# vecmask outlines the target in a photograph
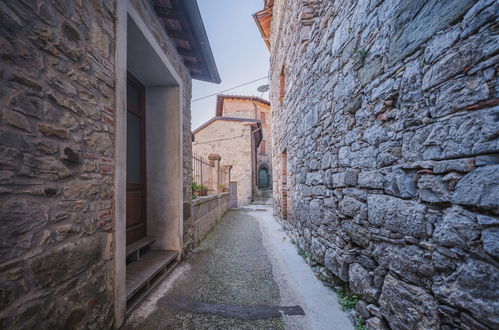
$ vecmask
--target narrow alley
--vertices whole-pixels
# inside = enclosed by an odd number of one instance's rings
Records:
[[[38,329],[63,330],[221,329],[384,330],[499,330],[499,0],[0,0],[0,330]]]
[[[259,201],[244,208],[227,210],[220,224],[213,229],[191,256],[180,264],[131,315],[123,329],[321,329],[340,330],[353,329],[352,323],[341,308],[333,291],[316,278],[308,264],[297,253],[295,247],[272,215],[272,206],[270,200],[264,196]]]

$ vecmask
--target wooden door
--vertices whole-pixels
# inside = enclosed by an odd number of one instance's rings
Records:
[[[146,186],[145,135],[145,89],[143,85],[130,74],[128,74],[127,85],[127,165],[126,178],[127,182],[126,209],[126,244],[132,243],[146,236]]]
[[[269,185],[269,178],[267,169],[263,168],[262,167],[259,171],[259,188],[267,188]]]
[[[230,207],[233,208],[237,208],[237,182],[230,182]]]

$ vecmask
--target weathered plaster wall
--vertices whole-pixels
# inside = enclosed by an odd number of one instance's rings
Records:
[[[238,185],[238,206],[248,205],[252,198],[252,176],[251,135],[251,126],[244,126],[244,122],[217,120],[195,134],[195,140],[192,145],[194,153],[203,156],[206,160],[209,154],[219,154],[221,157],[220,165],[232,165],[231,174],[231,181],[237,181]]]
[[[0,3],[0,104],[2,108],[0,122],[0,231],[2,239],[0,256],[0,328],[110,328],[114,322],[112,260],[114,255],[113,226],[114,123],[115,99],[115,34],[116,10],[114,1],[10,1]],[[183,122],[184,150],[184,185],[185,245],[193,241],[193,231],[190,223],[191,169],[190,98],[191,92],[190,77],[176,51],[175,45],[168,39],[149,2],[136,0],[133,4],[148,24],[184,82]]]
[[[497,295],[499,288],[499,165],[497,65],[499,44],[497,18],[499,10],[497,1],[420,1],[364,0],[358,1],[276,0],[272,25],[271,94],[273,121],[275,213],[280,216],[281,152],[287,151],[288,164],[287,169],[291,200],[289,222],[283,222],[301,248],[311,253],[316,263],[316,271],[331,279],[336,278],[347,284],[352,292],[362,297],[357,309],[367,320],[368,328],[377,329],[389,326],[394,329],[498,328],[499,324],[499,306]],[[282,107],[279,101],[279,78],[283,67],[286,74],[286,93]]]

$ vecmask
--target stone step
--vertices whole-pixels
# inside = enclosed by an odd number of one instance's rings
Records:
[[[175,260],[179,253],[175,251],[151,250],[146,253],[138,260],[127,265],[126,268],[126,286],[127,310],[131,310],[173,267],[176,263]]]

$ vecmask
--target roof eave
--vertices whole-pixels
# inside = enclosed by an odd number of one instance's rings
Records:
[[[189,19],[193,35],[197,39],[200,51],[207,67],[209,74],[208,76],[204,75],[195,77],[192,78],[199,80],[216,83],[220,83],[221,81],[208,38],[200,12],[196,0],[184,0],[180,2],[185,11],[187,18]]]
[[[270,21],[272,18],[272,13],[273,9],[272,4],[264,9],[255,13],[252,15],[259,30],[262,38],[270,51],[271,47],[270,46],[270,31],[266,31],[262,23],[262,17],[265,15],[270,16]]]

